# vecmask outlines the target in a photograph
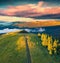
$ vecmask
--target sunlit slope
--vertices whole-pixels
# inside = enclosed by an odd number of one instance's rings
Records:
[[[28,37],[27,38],[28,45],[30,52],[31,59],[31,63],[41,63],[39,62],[44,63],[59,63],[60,61],[59,59],[56,58],[58,57],[52,56],[49,55],[47,50],[43,47],[41,45],[41,41],[38,37],[37,34],[20,34],[22,33],[18,34],[20,33],[13,35],[12,34],[0,36],[0,63],[27,63],[28,58],[27,57],[27,53],[26,46],[25,37],[24,36]]]

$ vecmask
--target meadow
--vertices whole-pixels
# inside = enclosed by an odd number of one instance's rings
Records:
[[[11,34],[6,34],[0,35],[0,63],[28,63],[28,60],[32,61],[29,63],[60,63],[60,55],[54,54],[50,55],[46,47],[42,46],[41,42],[42,44],[42,42],[39,36],[37,35],[39,34],[27,33],[9,33]],[[26,44],[26,40],[24,39],[27,39],[27,46]],[[28,52],[30,55],[31,56],[28,56]],[[28,50],[29,48],[29,51],[26,50]],[[27,48],[28,46],[28,49]]]

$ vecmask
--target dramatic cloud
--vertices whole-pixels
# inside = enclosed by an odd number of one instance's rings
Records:
[[[20,17],[16,17],[12,16],[14,17],[10,16],[0,16],[0,21],[3,21],[8,22],[7,24],[9,25],[9,22],[18,22],[18,21],[23,22],[30,22],[43,21],[56,21],[54,19],[50,20],[51,19],[38,19],[30,18]]]
[[[10,6],[6,9],[4,10],[0,10],[0,15],[14,16],[23,17],[32,17],[45,15],[52,14],[52,15],[56,14],[60,14],[60,7],[49,7],[47,3],[42,1],[41,1],[36,4],[29,4],[17,6]]]
[[[18,17],[6,16],[0,16],[0,21],[11,22],[19,21],[22,22],[20,21],[25,22],[27,22],[36,21],[32,18],[30,18]]]
[[[20,31],[20,29],[13,29],[5,28],[7,29],[0,30],[0,33],[4,33],[13,32]]]

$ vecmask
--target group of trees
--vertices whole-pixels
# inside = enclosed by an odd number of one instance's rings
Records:
[[[20,36],[16,43],[17,48],[15,49],[19,51],[25,49],[26,48],[25,44],[25,40],[24,36]]]
[[[38,33],[39,38],[40,36],[42,46],[47,47],[47,49],[50,55],[54,54],[52,53],[56,54],[57,52],[57,48],[59,40],[51,38],[53,37],[46,34],[45,34],[41,33],[43,34]]]

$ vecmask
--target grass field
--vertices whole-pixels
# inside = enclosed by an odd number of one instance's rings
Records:
[[[52,55],[52,56],[48,54],[48,53],[47,49],[41,46],[41,41],[38,37],[37,34],[27,34],[29,33],[25,34],[21,34],[22,33],[14,35],[0,36],[0,63],[27,63],[29,55],[27,58],[27,53],[25,39],[24,35],[27,37],[27,41],[29,49],[29,53],[31,58],[31,63],[60,63],[60,56],[56,55]]]

